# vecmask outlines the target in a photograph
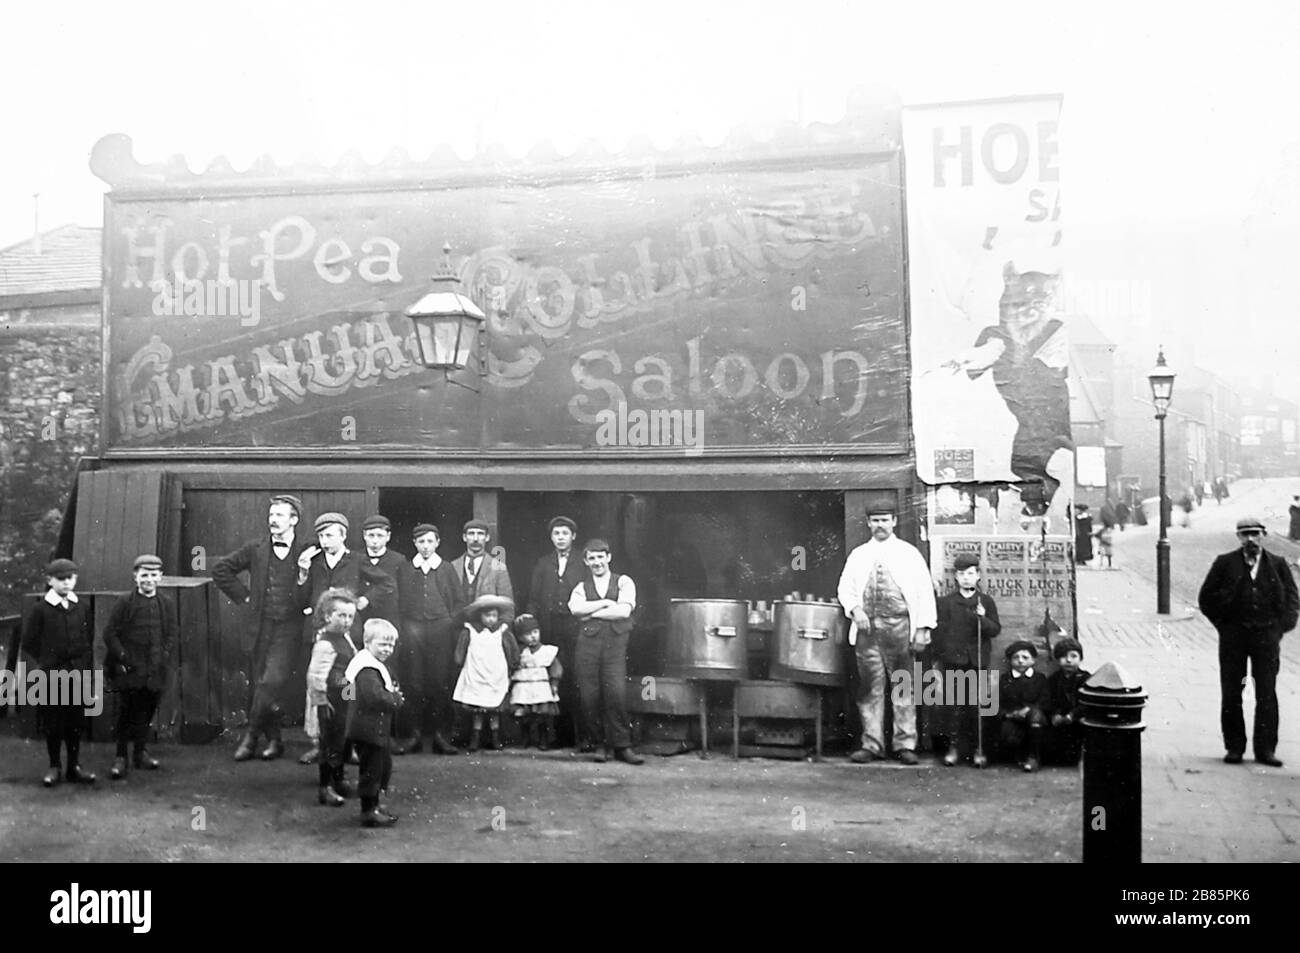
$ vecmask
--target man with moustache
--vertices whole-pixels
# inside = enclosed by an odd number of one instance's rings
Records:
[[[488,523],[475,517],[464,524],[462,537],[466,547],[465,554],[453,561],[452,566],[461,581],[466,605],[484,595],[497,595],[514,602],[513,588],[504,560],[488,554],[487,550],[491,532]],[[500,620],[508,626],[512,623],[515,616],[514,608],[503,608]]]
[[[883,725],[885,700],[889,693],[891,671],[912,672],[913,654],[930,644],[930,633],[937,623],[936,601],[929,570],[918,549],[893,535],[898,521],[893,503],[870,507],[866,513],[873,538],[851,551],[838,584],[838,597],[847,615],[852,619],[848,640],[855,647],[858,672],[858,706],[863,723],[862,747],[850,756],[855,763],[867,763],[884,757]],[[902,764],[915,765],[918,760],[915,750],[917,739],[915,697],[921,686],[911,686],[905,700],[895,700],[893,742],[894,755]]]
[[[573,672],[578,623],[568,609],[568,600],[575,587],[583,581],[585,574],[584,561],[573,552],[577,524],[567,516],[556,516],[548,524],[553,551],[537,561],[530,580],[526,612],[539,620],[543,642],[558,646],[560,664],[565,671]],[[560,715],[557,740],[560,746],[570,746],[582,732],[577,728],[580,708],[576,678],[566,678],[560,682]]]
[[[248,725],[234,755],[236,761],[251,760],[261,735],[265,735],[268,744],[260,753],[263,760],[271,760],[282,755],[281,726],[284,698],[302,642],[303,604],[297,581],[298,561],[306,545],[294,535],[302,513],[302,502],[295,496],[283,493],[270,499],[268,517],[269,537],[252,540],[234,552],[220,558],[212,567],[213,582],[232,602],[249,605],[257,622],[250,679],[253,686]],[[241,572],[248,572],[247,584],[240,579]]]
[[[1254,761],[1278,768],[1284,764],[1276,755],[1279,719],[1276,683],[1280,661],[1280,641],[1285,633],[1295,628],[1300,612],[1300,593],[1285,559],[1262,548],[1262,537],[1267,533],[1263,522],[1254,516],[1240,519],[1236,526],[1240,548],[1216,557],[1197,597],[1200,609],[1218,631],[1221,693],[1221,727],[1226,753],[1223,760],[1230,765],[1242,763],[1246,744],[1242,696],[1249,660],[1256,696],[1253,735]]]

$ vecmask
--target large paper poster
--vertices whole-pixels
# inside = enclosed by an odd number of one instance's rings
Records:
[[[1069,542],[1065,537],[961,536],[944,535],[932,543],[932,573],[941,596],[956,589],[954,561],[962,552],[980,558],[980,589],[993,598],[998,608],[1002,632],[993,642],[991,659],[994,665],[1001,663],[1006,645],[1024,638],[1034,643],[1044,664],[1051,658],[1051,648],[1059,639],[1072,632],[1074,615]]]
[[[916,107],[905,111],[904,132],[910,283],[912,386],[918,474],[928,484],[1017,482],[1041,485],[1048,518],[1065,515],[1069,493],[1055,493],[1063,482],[1069,489],[1073,466],[1068,397],[1066,329],[1059,307],[1062,276],[1058,126],[1061,101],[1057,95]]]

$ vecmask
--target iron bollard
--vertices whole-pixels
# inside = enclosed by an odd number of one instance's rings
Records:
[[[1142,712],[1148,697],[1140,685],[1115,663],[1107,662],[1079,688],[1078,698],[1083,710],[1082,723],[1085,728],[1083,767],[1083,861],[1097,863],[1141,863],[1142,820],[1141,753]]]

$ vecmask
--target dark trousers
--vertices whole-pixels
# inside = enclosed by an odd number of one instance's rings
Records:
[[[386,790],[391,778],[392,768],[392,757],[388,746],[378,746],[362,741],[354,742],[360,762],[358,792],[361,802],[361,809],[364,814],[377,808],[381,790]]]
[[[1219,640],[1219,656],[1221,687],[1221,725],[1225,749],[1231,752],[1245,752],[1246,738],[1242,702],[1242,696],[1248,661],[1254,684],[1255,702],[1253,738],[1253,749],[1256,755],[1275,753],[1278,736],[1279,712],[1276,691],[1276,680],[1280,663],[1280,634],[1275,631],[1237,629],[1222,630]]]
[[[979,670],[952,664],[935,658],[933,669],[942,677],[944,688],[943,704],[929,709],[929,730],[931,734],[945,736],[950,746],[956,747],[961,758],[971,757],[977,747],[979,710]]]
[[[1046,719],[1042,711],[1036,707],[1031,707],[1028,717],[1021,719],[1014,719],[1004,715],[1001,719],[999,738],[1001,756],[1022,762],[1026,758],[1040,759],[1043,733]]]
[[[454,714],[451,698],[458,672],[454,663],[455,640],[453,620],[420,620],[402,619],[402,636],[397,645],[397,677],[408,700],[398,711],[395,718],[397,738],[409,738],[425,732],[449,736],[454,727]]]
[[[346,729],[346,703],[340,698],[332,698],[333,714],[326,705],[316,706],[316,715],[319,728],[319,742],[320,753],[318,761],[319,785],[337,788],[344,779],[344,770],[347,754]]]
[[[630,729],[626,706],[626,683],[628,634],[618,634],[607,628],[603,632],[579,635],[575,649],[575,668],[584,729],[588,741],[617,749],[629,747],[631,743]]]
[[[40,715],[45,734],[50,768],[61,768],[60,757],[62,748],[66,746],[68,757],[68,768],[78,765],[80,741],[85,720],[84,707],[76,705],[47,705],[40,708]]]
[[[286,692],[298,662],[302,641],[303,623],[299,618],[286,621],[268,621],[263,623],[255,646],[253,671],[256,675],[249,715],[249,730],[255,734],[264,733],[268,739],[279,739]]]
[[[128,741],[133,742],[137,752],[142,750],[147,744],[150,725],[158,704],[160,693],[144,687],[123,689],[119,692],[116,728],[116,753],[118,757],[126,758],[128,750]]]

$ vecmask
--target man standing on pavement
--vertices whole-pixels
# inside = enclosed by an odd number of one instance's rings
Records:
[[[466,553],[453,561],[452,566],[461,581],[466,603],[471,603],[482,595],[496,595],[514,602],[513,588],[504,559],[488,554],[487,549],[490,538],[490,527],[485,520],[474,518],[464,524],[462,538],[466,545]],[[515,615],[514,608],[502,609],[501,620],[508,626],[512,623]]]
[[[580,621],[580,632],[575,650],[575,670],[582,713],[581,724],[596,748],[595,762],[607,761],[606,749],[612,747],[616,759],[635,766],[645,762],[632,748],[626,705],[626,676],[628,639],[633,627],[631,616],[636,604],[636,587],[631,577],[610,572],[610,546],[602,539],[591,539],[584,547],[587,572],[583,581],[573,589],[568,602],[569,611]]]
[[[1249,659],[1256,697],[1253,737],[1254,761],[1279,768],[1283,762],[1276,757],[1279,717],[1276,683],[1280,661],[1281,636],[1295,627],[1300,616],[1300,593],[1285,559],[1264,549],[1261,541],[1267,530],[1260,519],[1246,516],[1237,522],[1237,536],[1242,548],[1217,556],[1199,592],[1199,608],[1218,631],[1221,692],[1221,723],[1227,764],[1242,763],[1246,744],[1242,697]]]
[[[577,636],[577,621],[569,611],[568,600],[575,587],[581,583],[585,575],[585,565],[573,552],[577,524],[567,516],[557,516],[550,521],[549,530],[554,551],[538,560],[534,568],[529,585],[526,612],[538,619],[543,642],[557,646],[559,663],[565,671],[574,672],[574,652]],[[566,678],[560,682],[560,711],[558,741],[561,746],[573,745],[581,732],[576,729],[580,708],[575,678]]]
[[[236,750],[235,761],[252,759],[260,735],[264,733],[268,744],[261,752],[262,760],[272,760],[284,753],[280,736],[284,697],[302,641],[303,605],[297,583],[298,561],[305,544],[294,536],[303,509],[299,498],[286,494],[271,497],[268,518],[270,536],[250,541],[234,552],[219,559],[212,568],[213,583],[234,603],[250,605],[255,619],[256,633],[250,679],[254,687],[247,728]],[[238,574],[248,571],[248,584],[241,581]]]
[[[858,706],[863,724],[861,748],[850,756],[855,763],[867,763],[884,757],[883,728],[885,701],[892,671],[912,672],[913,656],[930,643],[930,633],[937,623],[936,601],[929,571],[918,549],[894,536],[897,520],[894,505],[885,503],[866,510],[872,539],[851,551],[838,584],[838,599],[852,620],[848,640],[855,649],[858,672]],[[910,686],[910,691],[895,694],[892,748],[899,762],[917,764],[915,698],[921,686]]]

